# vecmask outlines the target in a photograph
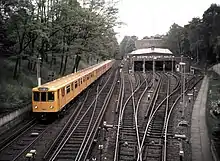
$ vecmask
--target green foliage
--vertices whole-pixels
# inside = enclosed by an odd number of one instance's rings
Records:
[[[37,0],[33,1],[29,0],[0,0],[0,11],[0,62],[0,67],[5,70],[0,70],[0,90],[1,88],[0,100],[5,103],[0,105],[2,107],[18,106],[23,101],[30,100],[32,87],[36,86],[36,66],[37,58],[41,56],[41,71],[42,83],[49,82],[48,73],[52,72],[56,72],[56,78],[78,70],[106,59],[114,58],[119,51],[119,48],[113,27],[121,24],[117,20],[117,16],[118,10],[114,1],[94,0]],[[11,102],[15,103],[12,106]]]
[[[167,34],[167,42],[169,47],[174,53],[178,55],[181,54],[194,58],[195,62],[195,63],[204,64],[211,64],[215,63],[219,61],[220,49],[220,27],[219,29],[220,23],[220,7],[216,4],[212,4],[204,13],[202,19],[198,18],[193,18],[188,24],[183,27],[180,26],[176,24],[173,24]]]
[[[16,60],[14,71],[14,78],[17,79],[21,72],[22,59],[29,60],[29,71],[33,70],[33,63],[36,62],[36,58],[40,56],[42,57],[43,64],[52,61],[51,66],[54,66],[53,61],[59,57],[63,58],[60,64],[60,74],[65,74],[66,70],[66,63],[70,63],[68,57],[81,54],[94,58],[112,58],[118,51],[118,45],[113,27],[119,24],[117,21],[117,16],[118,10],[115,6],[115,3],[111,1],[95,0],[78,1],[76,0],[37,0],[36,2],[28,0],[9,0],[0,2],[1,11],[0,16],[0,24],[2,24],[0,28],[2,39],[0,42],[3,46],[5,52],[1,52],[0,56],[14,56]],[[49,54],[52,54],[53,59],[49,60]],[[81,2],[84,2],[81,6]],[[8,45],[9,43],[13,45]]]
[[[170,28],[170,29],[167,35],[167,44],[170,48],[173,53],[180,53],[182,52],[181,45],[183,30],[184,29],[180,26],[174,23]]]
[[[126,54],[127,54],[135,50],[136,50],[135,43],[136,40],[138,40],[138,37],[136,36],[125,36],[121,42],[120,45],[120,55],[123,56]]]

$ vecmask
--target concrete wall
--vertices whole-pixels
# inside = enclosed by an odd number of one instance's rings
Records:
[[[212,70],[219,74],[220,76],[220,64],[218,64],[214,65],[211,69]]]
[[[6,115],[1,118],[0,119],[0,135],[12,127],[16,125],[22,121],[23,121],[24,118],[28,117],[28,113],[30,113],[31,109],[31,105],[29,104],[24,107]]]

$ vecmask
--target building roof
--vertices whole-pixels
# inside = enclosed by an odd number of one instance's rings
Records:
[[[147,39],[137,40],[135,41],[135,45],[136,49],[140,49],[149,48],[153,46],[156,48],[167,48],[167,45],[164,39],[157,39],[153,38],[155,39]]]
[[[163,54],[172,55],[173,54],[169,49],[159,48],[146,48],[142,49],[139,49],[134,51],[129,54],[131,55],[135,55],[150,54],[155,53],[159,54]]]

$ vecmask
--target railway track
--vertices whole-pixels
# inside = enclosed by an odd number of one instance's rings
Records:
[[[41,137],[42,137],[45,132],[49,126],[45,125],[38,124],[35,122],[33,122],[29,128],[15,138],[3,147],[0,150],[0,160],[4,161],[8,160],[10,161],[14,161],[18,159],[23,155],[26,150],[30,147]]]
[[[96,92],[95,99],[91,102],[87,102],[83,104],[85,105],[80,107],[83,109],[79,111],[77,117],[72,121],[67,124],[70,124],[65,130],[65,135],[62,134],[63,132],[58,136],[49,151],[44,157],[44,160],[63,160],[67,159],[74,160],[81,160],[86,159],[89,153],[90,148],[93,142],[95,136],[98,130],[99,125],[101,122],[106,108],[116,83],[117,77],[117,71],[115,76],[109,76],[108,80],[105,81],[103,87],[100,89],[99,85]]]
[[[30,119],[32,120],[24,120],[23,123],[16,127],[12,129],[10,129],[10,133],[8,130],[7,132],[2,134],[0,140],[1,140],[0,143],[0,149],[3,149],[5,145],[6,147],[7,143],[9,146],[10,142],[11,142],[26,132],[30,128],[34,125],[36,120],[34,119]]]
[[[142,154],[142,156],[143,160],[156,161],[162,160],[161,155],[163,152],[163,138],[164,124],[167,113],[168,107],[167,101],[166,104],[162,104],[160,109],[158,109],[156,113],[154,113],[156,108],[164,98],[168,96],[170,91],[170,81],[168,77],[169,76],[163,75],[162,74],[160,80],[158,84],[159,87],[155,101],[156,100],[153,105],[150,112],[149,118],[153,117],[153,118],[149,123],[147,133],[147,137],[146,141],[144,137],[142,140],[142,144],[145,144]]]
[[[169,132],[168,128],[170,117],[173,110],[173,109],[181,97],[181,93],[179,96],[174,94],[180,90],[180,86],[178,82],[171,92],[170,88],[171,89],[169,81],[167,82],[168,86],[165,98],[161,100],[159,96],[159,92],[162,86],[160,82],[159,82],[157,86],[156,97],[153,98],[156,100],[151,102],[159,101],[156,106],[155,105],[150,109],[152,109],[149,115],[147,115],[148,119],[144,134],[144,137],[142,138],[141,147],[141,153],[138,157],[137,160],[150,160],[154,161],[161,160],[166,160],[167,158],[167,146],[169,145],[169,148],[179,148],[177,147],[170,147],[170,145],[172,144],[167,144],[169,136],[174,136]],[[194,82],[194,80],[192,77],[187,83],[185,93],[192,86],[194,86],[198,81]],[[171,139],[169,142],[170,143]]]
[[[124,103],[122,115],[118,117],[122,117],[122,122],[120,132],[120,144],[123,144],[120,146],[119,153],[119,159],[120,161],[124,160],[133,159],[135,158],[136,154],[135,154],[137,146],[138,138],[136,134],[137,127],[135,125],[134,111],[135,103],[133,97],[134,96],[130,97],[133,93],[134,91],[132,83],[128,75],[125,74],[124,76],[125,76],[123,81],[125,84],[126,87],[127,85],[131,87],[129,91],[129,88],[127,88],[124,92]],[[136,84],[139,85],[139,83]]]
[[[120,108],[117,133],[116,141],[115,146],[114,161],[119,160],[133,160],[136,158],[140,144],[138,126],[138,108],[141,100],[146,91],[149,87],[149,84],[147,79],[140,73],[136,73],[134,81],[136,82],[132,82],[132,79],[127,73],[126,71],[121,73],[121,93],[119,97],[120,101],[119,100],[118,106],[120,103]],[[126,87],[131,87],[129,88],[124,88]]]
[[[23,132],[18,135],[15,135],[18,133],[13,133],[12,135],[16,136],[15,138],[10,141],[4,146],[1,148],[0,153],[0,160],[4,160],[4,161],[8,160],[12,161],[26,160],[25,156],[29,151],[33,149],[36,150],[37,154],[35,157],[37,161],[42,159],[42,155],[46,150],[51,141],[51,139],[57,135],[57,131],[59,131],[61,127],[65,126],[65,121],[67,117],[68,119],[68,113],[66,117],[60,120],[57,120],[51,123],[43,124],[33,120],[29,127],[26,128]],[[74,104],[72,105],[76,107],[72,111],[72,115],[75,115],[75,113],[78,109],[77,102],[73,103]]]
[[[37,155],[35,157],[36,160],[42,160],[50,147],[52,146],[53,140],[55,140],[59,133],[67,123],[68,122],[77,115],[77,112],[80,111],[81,103],[79,100],[82,96],[86,94],[86,92],[83,92],[83,93],[79,98],[75,100],[70,104],[67,106],[69,106],[68,110],[65,111],[65,117],[57,120],[51,123],[45,124],[43,124],[33,120],[23,127],[15,131],[13,131],[13,134],[7,138],[5,137],[3,141],[1,142],[0,147],[1,145],[0,156],[0,160],[4,160],[4,161],[8,160],[12,161],[13,160],[19,161],[20,160],[26,160],[25,156],[31,149],[35,149],[37,151]],[[109,75],[105,74],[105,76],[101,77],[97,83],[95,83],[91,86],[90,85],[89,89],[95,89],[90,87],[95,86],[100,80],[107,81],[102,79],[105,78],[109,78]],[[87,93],[89,99],[87,104],[91,104],[91,97],[94,95],[89,95],[89,92],[93,92],[88,90],[88,94]],[[99,84],[99,88],[103,88],[101,87],[105,84],[104,83],[100,83],[102,84]],[[99,104],[101,103],[100,101]]]

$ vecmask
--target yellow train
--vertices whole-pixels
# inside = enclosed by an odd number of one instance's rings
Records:
[[[49,115],[53,115],[59,113],[64,109],[66,105],[82,92],[85,89],[96,80],[103,74],[111,68],[115,60],[108,60],[89,67],[79,71],[47,83],[40,86],[32,89],[32,111],[36,116],[41,118],[42,119],[46,119]]]

